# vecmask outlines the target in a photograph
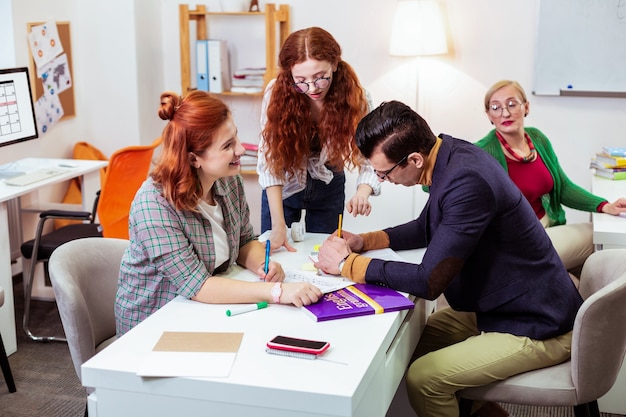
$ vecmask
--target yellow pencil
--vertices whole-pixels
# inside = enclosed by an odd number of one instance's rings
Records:
[[[337,236],[341,238],[342,228],[342,214],[339,214],[338,225],[338,227]]]

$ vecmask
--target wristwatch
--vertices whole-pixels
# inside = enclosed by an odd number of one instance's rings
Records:
[[[276,282],[272,288],[271,293],[273,300],[274,303],[279,304],[280,302],[280,298],[282,294],[282,283],[280,282]]]
[[[341,276],[342,269],[349,255],[349,254],[339,262],[338,267],[339,273]]]

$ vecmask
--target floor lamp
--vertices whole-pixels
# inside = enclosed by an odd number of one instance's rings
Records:
[[[399,0],[397,3],[391,33],[389,53],[394,56],[417,57],[429,55],[444,54],[448,52],[447,37],[441,10],[437,0]],[[415,61],[415,72],[417,88],[416,95],[416,111],[420,114],[420,84],[419,57]]]
[[[437,0],[398,0],[396,7],[391,34],[389,54],[395,56],[416,57],[413,62],[416,82],[415,111],[422,115],[420,108],[422,101],[420,97],[421,90],[420,85],[419,57],[430,55],[444,54],[448,52],[446,32],[440,7]],[[418,215],[417,204],[418,195],[414,194],[412,201],[412,210],[414,218]],[[417,193],[415,186],[413,192]],[[425,197],[421,194],[419,198]]]

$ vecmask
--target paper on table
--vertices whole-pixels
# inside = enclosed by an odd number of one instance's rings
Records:
[[[354,283],[346,278],[330,275],[318,275],[316,268],[309,269],[305,269],[303,264],[303,270],[285,269],[285,277],[284,282],[309,282],[318,287],[323,293],[331,292],[348,286]],[[238,265],[234,265],[222,276],[235,279],[252,282],[258,282],[260,278],[252,272]]]
[[[318,272],[310,263],[303,265],[303,270],[285,269],[285,277],[284,282],[308,282],[318,287],[323,293],[327,293],[347,287],[354,284],[351,280],[337,275],[326,274],[321,271]],[[259,278],[252,272],[238,265],[234,265],[222,276],[252,282],[258,282]],[[391,249],[384,249],[368,251],[362,254],[368,257],[389,260],[407,262]],[[316,261],[316,255],[314,249],[309,256],[311,260]]]
[[[150,377],[228,377],[243,337],[243,333],[180,332],[170,332],[166,331],[146,357],[137,373],[139,376]]]
[[[285,271],[286,275],[285,282],[309,282],[317,286],[324,293],[332,292],[349,286],[354,284],[354,282],[346,278],[336,275],[327,274],[320,270],[319,273],[315,274],[305,272],[289,271]],[[386,247],[385,249],[373,250],[362,253],[362,255],[372,258],[394,261],[405,261],[396,252]],[[309,256],[313,262],[318,262],[318,247],[314,247]]]
[[[327,275],[319,275],[315,272],[301,271],[285,270],[285,278],[284,282],[308,282],[318,287],[323,293],[327,293],[341,289],[354,284],[351,280],[339,276]]]

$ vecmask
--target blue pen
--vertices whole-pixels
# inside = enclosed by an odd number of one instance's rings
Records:
[[[264,271],[266,275],[268,273],[270,257],[270,253],[271,245],[270,240],[267,240],[266,243],[266,247],[265,264]]]

